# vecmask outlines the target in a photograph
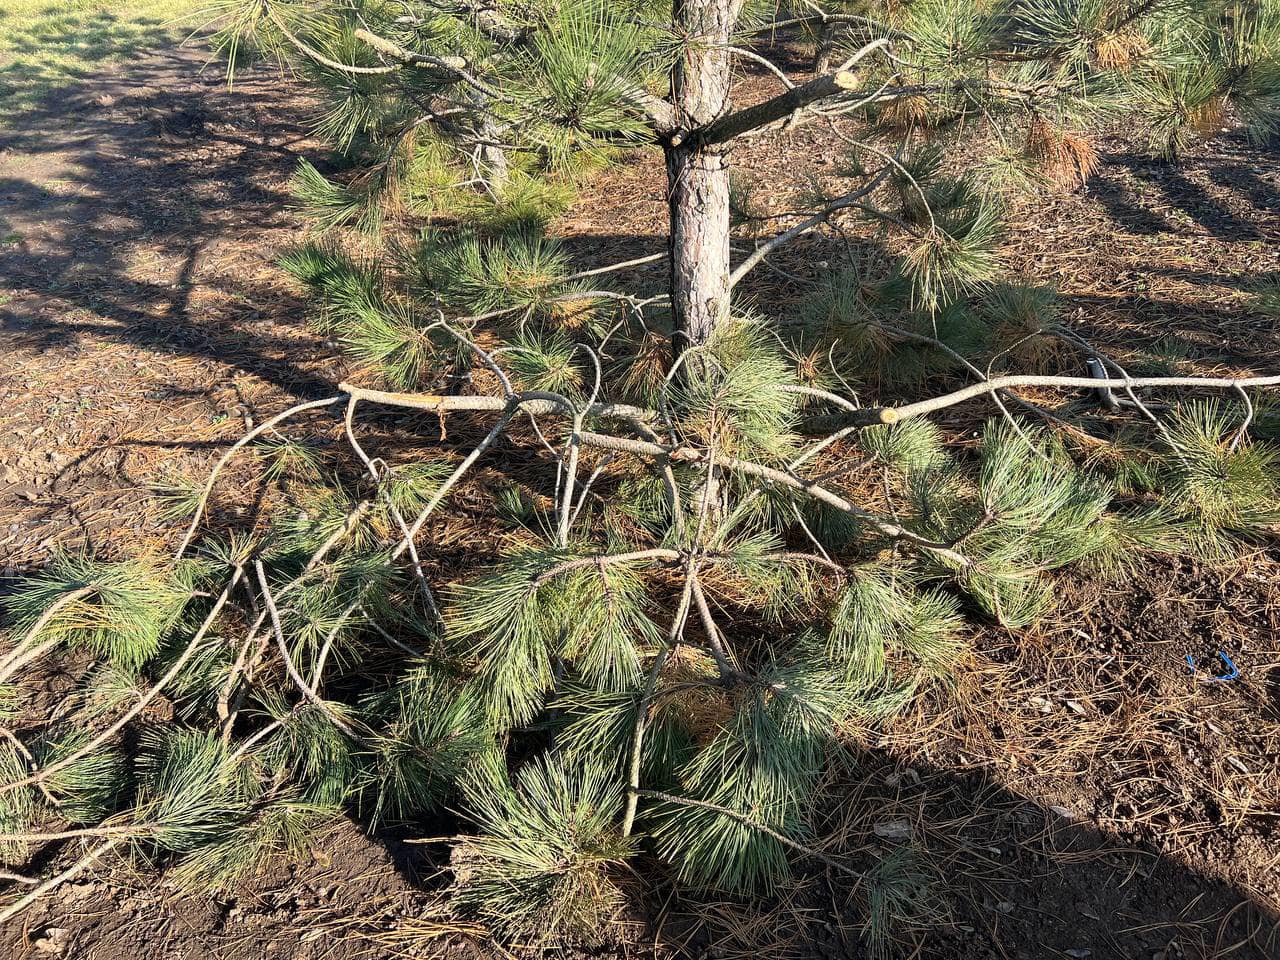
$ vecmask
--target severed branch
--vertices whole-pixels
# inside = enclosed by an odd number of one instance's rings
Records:
[[[864,422],[889,424],[942,410],[994,392],[1018,387],[1079,388],[1095,391],[1102,387],[1125,389],[1178,387],[1196,389],[1233,389],[1280,386],[1280,375],[1241,377],[1139,377],[1100,379],[1093,377],[1042,375],[1009,375],[994,378],[962,388],[940,396],[896,407],[868,408],[858,415]]]
[[[1101,386],[1120,388],[1180,387],[1198,389],[1233,389],[1280,386],[1280,375],[1233,378],[1219,377],[1158,377],[1100,380],[1092,377],[1039,375],[1012,375],[989,379],[936,397],[896,407],[874,407],[847,411],[836,419],[845,425],[861,427],[888,424],[931,413],[1010,388],[1031,387],[1097,389]],[[546,391],[531,391],[506,398],[487,396],[442,396],[375,391],[340,383],[340,389],[352,397],[386,405],[419,409],[435,413],[503,411],[503,419],[460,469],[472,464],[519,409],[576,416],[611,417],[635,423],[643,432],[658,419],[655,413],[631,405],[599,403],[580,409],[569,398]],[[801,491],[862,521],[889,538],[906,542],[956,567],[965,568],[970,562],[948,545],[925,539],[892,522],[876,517],[820,483],[764,464],[727,457],[719,459],[718,466]],[[663,463],[707,464],[709,452],[698,447],[582,431],[578,439],[584,445],[657,459]],[[425,519],[423,515],[410,531],[415,535]],[[429,506],[432,510],[442,497],[439,492]]]
[[[623,91],[624,97],[645,114],[651,128],[656,136],[660,138],[674,135],[680,129],[680,116],[674,105],[670,102],[650,92],[638,84],[628,84]]]
[[[786,118],[819,101],[850,93],[859,87],[859,78],[850,69],[857,62],[889,43],[888,38],[881,38],[864,46],[845,61],[838,70],[790,89],[770,99],[719,118],[689,135],[706,145],[724,143],[748,132]]]
[[[262,561],[255,558],[254,566],[258,584],[265,604],[269,613],[273,632],[287,673],[301,692],[306,700],[318,707],[338,729],[354,739],[359,739],[352,729],[313,688],[302,676],[294,664],[283,631],[278,609],[272,596]]]
[[[325,67],[353,75],[388,75],[401,68],[395,65],[383,65],[375,67],[368,67],[342,63],[331,58],[312,47],[292,32],[288,25],[275,9],[274,2],[263,2],[262,6],[265,10],[268,18],[290,44],[306,56]]]
[[[446,396],[394,393],[370,390],[343,384],[339,387],[354,398],[381,404],[429,411],[433,413],[503,411],[505,416],[486,439],[491,442],[519,408],[532,409],[542,413],[557,412],[577,416],[578,409],[569,398],[544,391],[530,391],[510,399],[488,396]],[[801,491],[841,511],[856,517],[886,537],[907,542],[955,566],[967,567],[968,561],[946,545],[918,536],[900,525],[879,518],[818,483],[766,465],[731,457],[721,457],[716,462],[721,467]],[[584,445],[672,462],[706,466],[710,460],[710,452],[695,446],[669,444],[584,431],[579,434],[579,442]],[[592,404],[581,415],[619,418],[648,424],[656,420],[654,413],[626,405]],[[420,517],[411,531],[415,536],[424,518]],[[433,508],[440,495],[439,491],[429,506]]]
[[[760,103],[722,117],[691,133],[689,139],[695,138],[705,144],[715,144],[727,142],[749,131],[783,119],[817,101],[845,94],[857,89],[860,82],[855,74],[841,70],[812,80]]]

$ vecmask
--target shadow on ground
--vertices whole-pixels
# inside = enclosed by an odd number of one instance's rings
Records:
[[[5,339],[44,350],[68,348],[83,333],[234,365],[300,393],[320,386],[315,377],[290,361],[284,340],[255,330],[253,321],[282,300],[279,288],[260,282],[271,248],[264,236],[288,224],[286,181],[295,167],[304,135],[297,106],[278,77],[255,74],[229,93],[216,65],[202,71],[205,54],[192,50],[151,55],[129,67],[52,96],[24,118],[22,131],[0,135],[0,268],[10,300],[0,311]],[[233,301],[234,316],[194,309],[193,294],[201,284]],[[244,252],[245,272],[226,268]],[[57,301],[56,313],[42,309],[41,299]]]
[[[1107,154],[1098,173],[1090,180],[1089,192],[1098,199],[1117,225],[1134,234],[1174,233],[1191,225],[1212,236],[1231,241],[1275,241],[1280,202],[1274,175],[1275,164],[1280,155],[1280,141],[1264,145],[1251,143],[1241,131],[1215,138],[1211,152],[1194,148],[1175,163],[1135,151]],[[1272,174],[1270,181],[1263,176],[1264,169]],[[1124,183],[1117,174],[1128,174]]]
[[[854,757],[855,768],[830,783],[829,823],[862,852],[847,861],[862,869],[859,878],[813,862],[796,861],[796,881],[762,906],[716,900],[696,902],[670,892],[656,925],[679,956],[762,957],[954,960],[1085,958],[1092,960],[1268,960],[1280,952],[1280,915],[1250,893],[1191,869],[1150,842],[1124,840],[1091,825],[1076,812],[1006,790],[977,772],[967,776],[871,752]],[[840,854],[840,845],[824,844],[827,854]]]
[[[260,412],[326,391],[337,379],[333,351],[306,328],[306,308],[272,263],[278,252],[297,239],[299,224],[288,208],[288,181],[302,152],[317,152],[304,138],[308,106],[279,74],[265,68],[248,72],[232,91],[205,51],[169,47],[50,94],[0,135],[0,390],[7,398],[0,425],[0,570],[40,563],[55,546],[97,548],[113,529],[132,540],[164,536],[138,491],[164,474],[202,473],[213,451]]]
[[[74,89],[78,81],[93,77],[101,68],[127,58],[151,54],[158,46],[169,46],[208,19],[209,6],[199,2],[140,0],[140,9],[117,11],[84,8],[82,4],[46,2],[42,11],[14,13],[0,8],[0,100],[9,109],[0,123],[9,127],[27,112]]]

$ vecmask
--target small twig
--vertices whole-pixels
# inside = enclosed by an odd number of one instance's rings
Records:
[[[91,584],[79,588],[61,596],[45,610],[24,636],[9,652],[0,664],[0,683],[7,681],[17,670],[41,656],[57,644],[58,638],[54,637],[30,650],[26,649],[32,645],[40,633],[63,608],[94,591],[96,587]]]
[[[299,413],[309,410],[331,405],[342,400],[344,396],[340,394],[326,399],[307,402],[293,406],[271,418],[245,434],[228,449],[215,465],[199,498],[188,528],[173,557],[174,562],[180,559],[188,547],[196,532],[219,474],[235,453],[261,434],[273,428],[277,424]]]
[[[689,575],[692,585],[692,594],[708,638],[709,649],[716,664],[722,680],[727,680],[739,673],[736,667],[731,661],[731,655],[725,646],[719,629],[714,619],[696,571],[691,571]]]
[[[264,567],[260,560],[255,559],[254,563],[256,575],[263,600],[269,614],[272,627],[287,673],[302,693],[304,697],[318,707],[341,731],[354,739],[358,739],[354,731],[306,681],[294,665],[282,628],[278,610],[271,594]]]
[[[91,754],[131,722],[181,671],[201,643],[243,575],[243,567],[237,565],[229,582],[215,601],[212,608],[192,638],[164,675],[142,695],[132,707],[106,729],[60,760],[22,779],[0,786],[0,795],[42,781]]]
[[[385,488],[385,479],[391,470],[379,471],[375,463],[366,453],[356,437],[354,429],[354,416],[358,399],[352,396],[347,404],[344,422],[345,432],[350,445],[365,466],[378,491],[382,494],[388,510],[400,530],[408,549],[412,569],[428,606],[437,623],[443,623],[443,618],[423,569],[416,547],[406,522]],[[332,638],[332,633],[318,661],[322,665]]]
[[[629,837],[633,830],[637,807],[643,756],[643,741],[648,723],[647,713],[656,691],[658,680],[662,670],[671,654],[679,644],[686,624],[692,598],[692,580],[686,577],[680,600],[665,644],[658,652],[650,669],[639,702],[629,750],[628,790],[622,826],[622,837]]]
[[[584,507],[592,486],[612,461],[614,456],[612,453],[605,456],[589,476],[581,491],[578,501],[569,522],[571,528],[576,522]]]
[[[43,882],[33,890],[0,913],[0,923],[6,922],[29,906],[41,897],[55,889],[64,882],[77,875],[113,849],[126,841],[127,837],[114,837],[94,848],[62,872]]]
[[[0,728],[0,736],[9,741],[27,762],[30,771],[34,772],[39,769],[38,760],[17,735],[7,728]],[[37,787],[50,805],[56,808],[61,806],[62,802],[51,793],[43,782],[37,782]],[[4,839],[10,840],[15,838],[8,834]]]
[[[858,189],[831,202],[822,209],[798,224],[776,235],[756,248],[731,274],[728,282],[730,288],[736,286],[742,279],[774,250],[829,220],[836,213],[848,208],[860,206],[859,200],[875,191],[890,175],[892,167],[886,164],[870,181]]]
[[[645,265],[667,259],[670,255],[667,251],[616,263],[602,267],[585,270],[568,275],[558,282],[568,282]]]
[[[1255,415],[1254,407],[1248,393],[1240,386],[1235,387],[1245,405],[1246,413],[1245,418],[1235,433],[1229,445],[1229,452],[1234,453],[1246,437]]]

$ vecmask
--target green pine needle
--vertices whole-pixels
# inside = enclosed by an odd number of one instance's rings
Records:
[[[494,755],[474,766],[462,783],[466,810],[482,833],[462,840],[454,855],[453,902],[462,910],[477,916],[504,938],[539,944],[566,937],[596,944],[609,939],[608,927],[621,911],[625,898],[614,877],[616,869],[632,854],[632,846],[620,837],[616,824],[622,810],[622,789],[617,777],[598,767],[571,767],[552,759],[533,760],[509,779],[502,757]]]
[[[143,559],[110,563],[97,561],[85,556],[65,554],[55,557],[44,570],[20,584],[6,603],[14,624],[21,631],[34,624],[48,608],[65,595],[86,587],[87,594],[62,606],[44,626],[37,641],[54,640],[67,645],[83,647],[125,669],[136,668],[155,656],[167,632],[174,626],[189,597],[189,590],[168,570],[151,561]]]

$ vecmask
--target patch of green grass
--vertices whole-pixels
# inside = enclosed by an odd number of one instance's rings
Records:
[[[0,124],[9,125],[24,112],[36,107],[50,93],[149,46],[182,38],[209,17],[209,0],[4,0],[0,5],[0,101],[8,107]]]
[[[1280,280],[1274,279],[1260,280],[1250,288],[1251,298],[1250,309],[1254,312],[1273,319],[1280,319]]]

